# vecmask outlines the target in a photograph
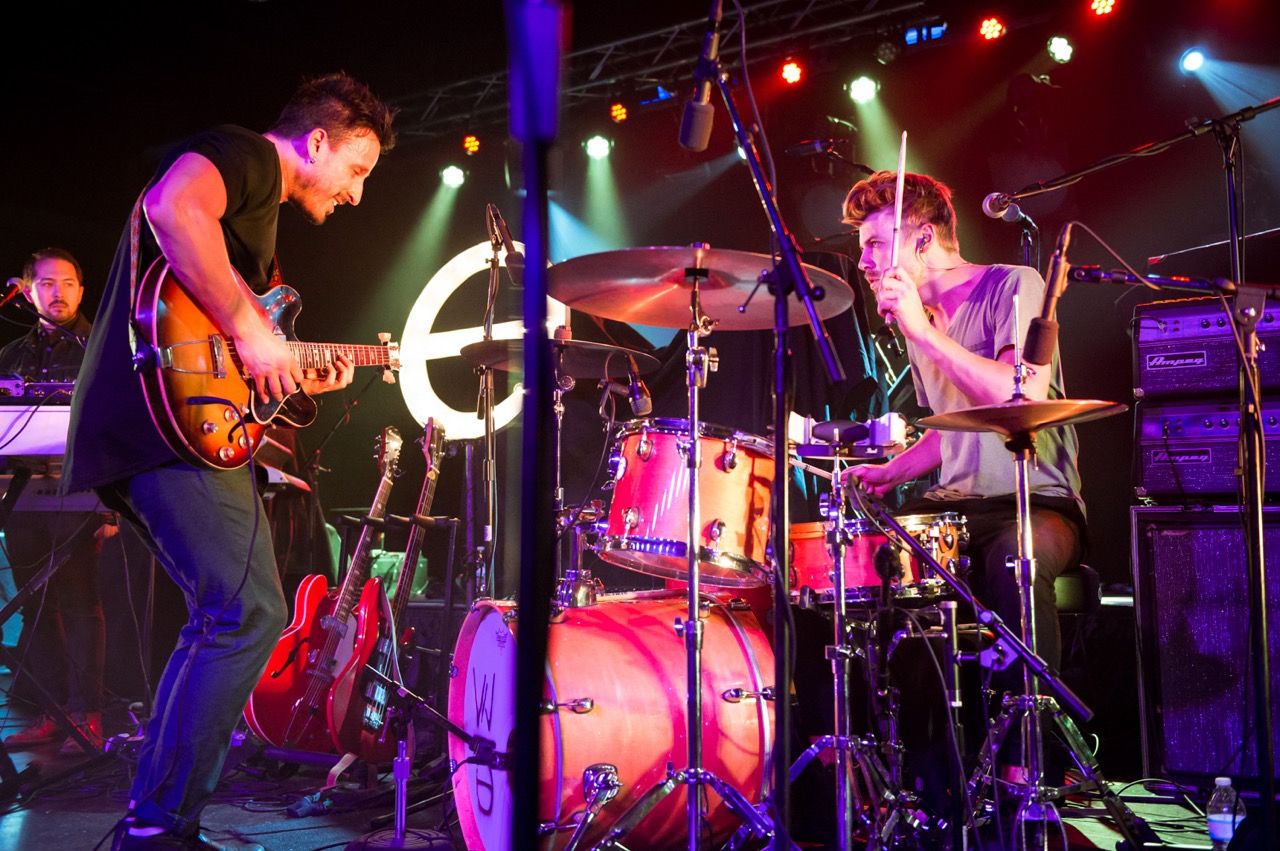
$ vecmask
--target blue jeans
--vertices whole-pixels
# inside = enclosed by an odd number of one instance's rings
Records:
[[[100,489],[102,500],[138,526],[161,564],[186,597],[189,619],[159,681],[132,791],[137,819],[188,835],[198,828],[199,815],[219,780],[234,728],[285,625],[288,612],[277,573],[269,528],[254,482],[247,470],[215,471],[175,461]]]

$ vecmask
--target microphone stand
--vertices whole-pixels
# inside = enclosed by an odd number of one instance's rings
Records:
[[[1263,525],[1265,460],[1261,402],[1253,393],[1260,387],[1258,323],[1265,306],[1265,289],[1246,286],[1244,278],[1245,247],[1240,224],[1243,200],[1236,181],[1240,163],[1241,124],[1280,106],[1280,95],[1259,104],[1248,106],[1223,117],[1201,121],[1176,136],[1157,142],[1144,144],[1125,153],[1109,156],[1077,171],[1027,186],[1007,196],[1010,202],[1063,188],[1086,176],[1124,162],[1162,152],[1180,142],[1213,133],[1221,150],[1227,200],[1231,275],[1235,292],[1232,314],[1241,336],[1239,425],[1240,433],[1239,463],[1243,493],[1242,511],[1248,570],[1250,635],[1254,704],[1254,743],[1261,796],[1262,838],[1273,846],[1276,838],[1276,790],[1271,687]]]
[[[771,289],[775,298],[774,400],[774,459],[784,469],[788,457],[787,428],[792,405],[791,370],[788,336],[787,296],[793,292],[805,307],[814,337],[831,382],[836,383],[846,378],[827,331],[818,317],[814,301],[824,295],[812,286],[801,263],[796,239],[783,220],[752,135],[743,123],[734,103],[722,62],[716,58],[715,79],[768,221],[780,255],[772,274]],[[791,728],[791,711],[788,696],[792,673],[792,641],[788,616],[775,616],[775,687],[782,698],[775,702],[776,741],[773,758],[774,778],[772,797],[774,810],[772,848],[789,849],[791,747],[788,732]],[[790,599],[789,496],[787,475],[774,476],[771,505],[771,546],[774,563],[774,591],[776,607],[788,606]]]

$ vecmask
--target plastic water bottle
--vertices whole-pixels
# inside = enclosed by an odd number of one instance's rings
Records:
[[[1238,797],[1229,777],[1216,777],[1215,782],[1215,789],[1208,801],[1206,808],[1209,835],[1214,851],[1225,851],[1233,836],[1235,827],[1239,820],[1238,808],[1239,804]]]

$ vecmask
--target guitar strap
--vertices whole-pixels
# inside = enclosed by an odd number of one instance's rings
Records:
[[[139,347],[137,330],[135,324],[141,226],[143,210],[143,201],[146,191],[145,186],[134,203],[129,222],[130,244],[128,320],[127,324],[129,343],[135,369],[140,369],[142,365],[138,357]]]

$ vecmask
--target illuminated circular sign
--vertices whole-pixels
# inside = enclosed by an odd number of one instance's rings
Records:
[[[431,383],[427,367],[431,360],[460,357],[459,352],[465,345],[483,340],[483,326],[440,332],[433,331],[435,322],[447,300],[477,273],[488,271],[492,252],[491,243],[485,241],[463,251],[447,262],[428,282],[413,306],[400,339],[400,387],[407,406],[420,424],[430,417],[443,426],[449,440],[466,440],[482,437],[484,424],[474,410],[459,410],[447,404]],[[520,413],[523,387],[517,382],[508,397],[496,403],[494,413],[495,429],[503,429]],[[523,337],[523,323],[519,319],[493,324],[492,339],[518,339]],[[565,307],[559,302],[548,297],[548,337],[563,320]],[[516,249],[523,252],[523,244],[516,242]],[[509,285],[504,277],[503,286]]]

